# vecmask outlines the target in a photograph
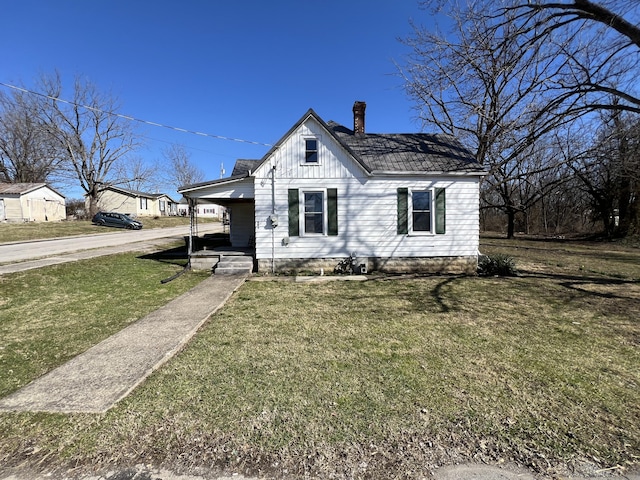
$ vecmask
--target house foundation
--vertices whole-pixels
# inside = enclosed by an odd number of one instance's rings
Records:
[[[475,275],[477,270],[478,256],[457,256],[455,257],[402,257],[394,258],[358,257],[356,265],[364,265],[367,273],[376,272],[394,274],[419,273],[426,274],[452,274]],[[320,274],[322,271],[326,274],[333,274],[334,269],[339,262],[345,258],[337,257],[335,258],[307,259],[276,259],[273,265],[271,259],[258,259],[258,272],[267,274],[271,272],[296,275],[302,273]]]

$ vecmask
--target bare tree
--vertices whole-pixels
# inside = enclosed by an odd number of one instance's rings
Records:
[[[626,112],[612,110],[602,116],[602,123],[592,147],[576,158],[572,165],[574,174],[581,182],[580,187],[589,197],[594,218],[602,222],[607,237],[623,237],[640,229],[640,150],[640,119]]]
[[[548,0],[506,0],[502,7],[487,14],[497,21],[498,28],[506,21],[517,26],[516,33],[525,48],[543,44],[547,55],[562,59],[565,67],[549,80],[555,84],[558,95],[563,97],[588,95],[588,100],[583,107],[589,109],[614,109],[640,113],[640,98],[637,88],[638,63],[640,59],[640,4],[635,0],[611,0],[605,1],[575,0],[567,2]],[[608,101],[611,96],[617,98],[616,102]]]
[[[49,140],[46,126],[39,116],[41,98],[19,90],[14,90],[11,95],[0,92],[0,182],[19,183],[42,182],[50,180],[60,164],[62,159],[60,152]]]
[[[131,190],[152,192],[158,190],[162,181],[158,173],[159,169],[158,165],[149,162],[139,156],[129,156],[126,162],[117,162],[113,169],[111,177],[113,184],[121,185]]]
[[[56,146],[64,151],[69,170],[77,179],[89,202],[89,216],[97,213],[99,194],[105,187],[114,183],[111,173],[115,166],[124,160],[137,146],[137,139],[129,123],[114,114],[118,109],[119,105],[115,95],[100,93],[94,84],[76,77],[71,101],[62,101],[62,86],[59,75],[43,77],[41,81],[43,90],[48,100],[41,113],[50,130],[50,134]]]
[[[192,161],[189,153],[184,145],[177,144],[173,144],[163,151],[163,156],[166,162],[165,175],[168,181],[176,190],[180,187],[186,185],[200,182],[204,180],[204,174]]]
[[[479,1],[466,8],[453,7],[450,14],[455,26],[447,35],[414,26],[414,36],[406,41],[413,51],[403,71],[407,92],[415,99],[419,116],[424,126],[435,127],[445,133],[457,136],[466,144],[475,150],[477,160],[491,169],[483,185],[483,198],[486,206],[500,209],[507,216],[508,234],[510,238],[515,234],[515,216],[540,200],[540,195],[536,192],[523,203],[523,192],[529,176],[555,167],[555,158],[537,157],[535,166],[531,161],[533,153],[539,149],[538,144],[580,114],[581,96],[559,98],[549,80],[565,67],[565,62],[545,54],[544,45],[535,44],[524,47],[521,38],[516,34],[518,26],[508,18],[500,18],[499,24],[485,14],[490,2]]]

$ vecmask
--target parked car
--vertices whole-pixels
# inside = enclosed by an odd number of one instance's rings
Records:
[[[131,229],[140,229],[143,227],[142,223],[125,214],[114,212],[98,212],[92,219],[93,223],[100,226],[107,226]]]

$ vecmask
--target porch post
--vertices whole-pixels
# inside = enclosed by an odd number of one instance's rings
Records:
[[[194,233],[197,234],[196,223],[196,203],[195,199],[188,197],[188,205],[190,220],[190,227],[188,243],[187,248],[188,246],[188,257],[190,258],[193,252],[193,239]]]

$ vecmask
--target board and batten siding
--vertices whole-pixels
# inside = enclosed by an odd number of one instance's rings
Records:
[[[255,173],[255,193],[256,259],[340,258],[355,251],[359,257],[443,257],[476,256],[478,251],[479,221],[478,209],[479,177],[475,176],[404,176],[370,177],[351,157],[320,125],[310,118],[292,134]],[[432,234],[410,235],[397,233],[397,188],[422,189],[444,188],[446,192],[446,233],[441,235]],[[289,236],[288,189],[327,191],[328,187],[337,189],[338,235],[311,235]],[[320,165],[304,165],[304,138],[309,136],[318,139]],[[271,229],[269,220],[273,208],[278,218],[278,227]],[[272,191],[272,180],[276,187]]]

